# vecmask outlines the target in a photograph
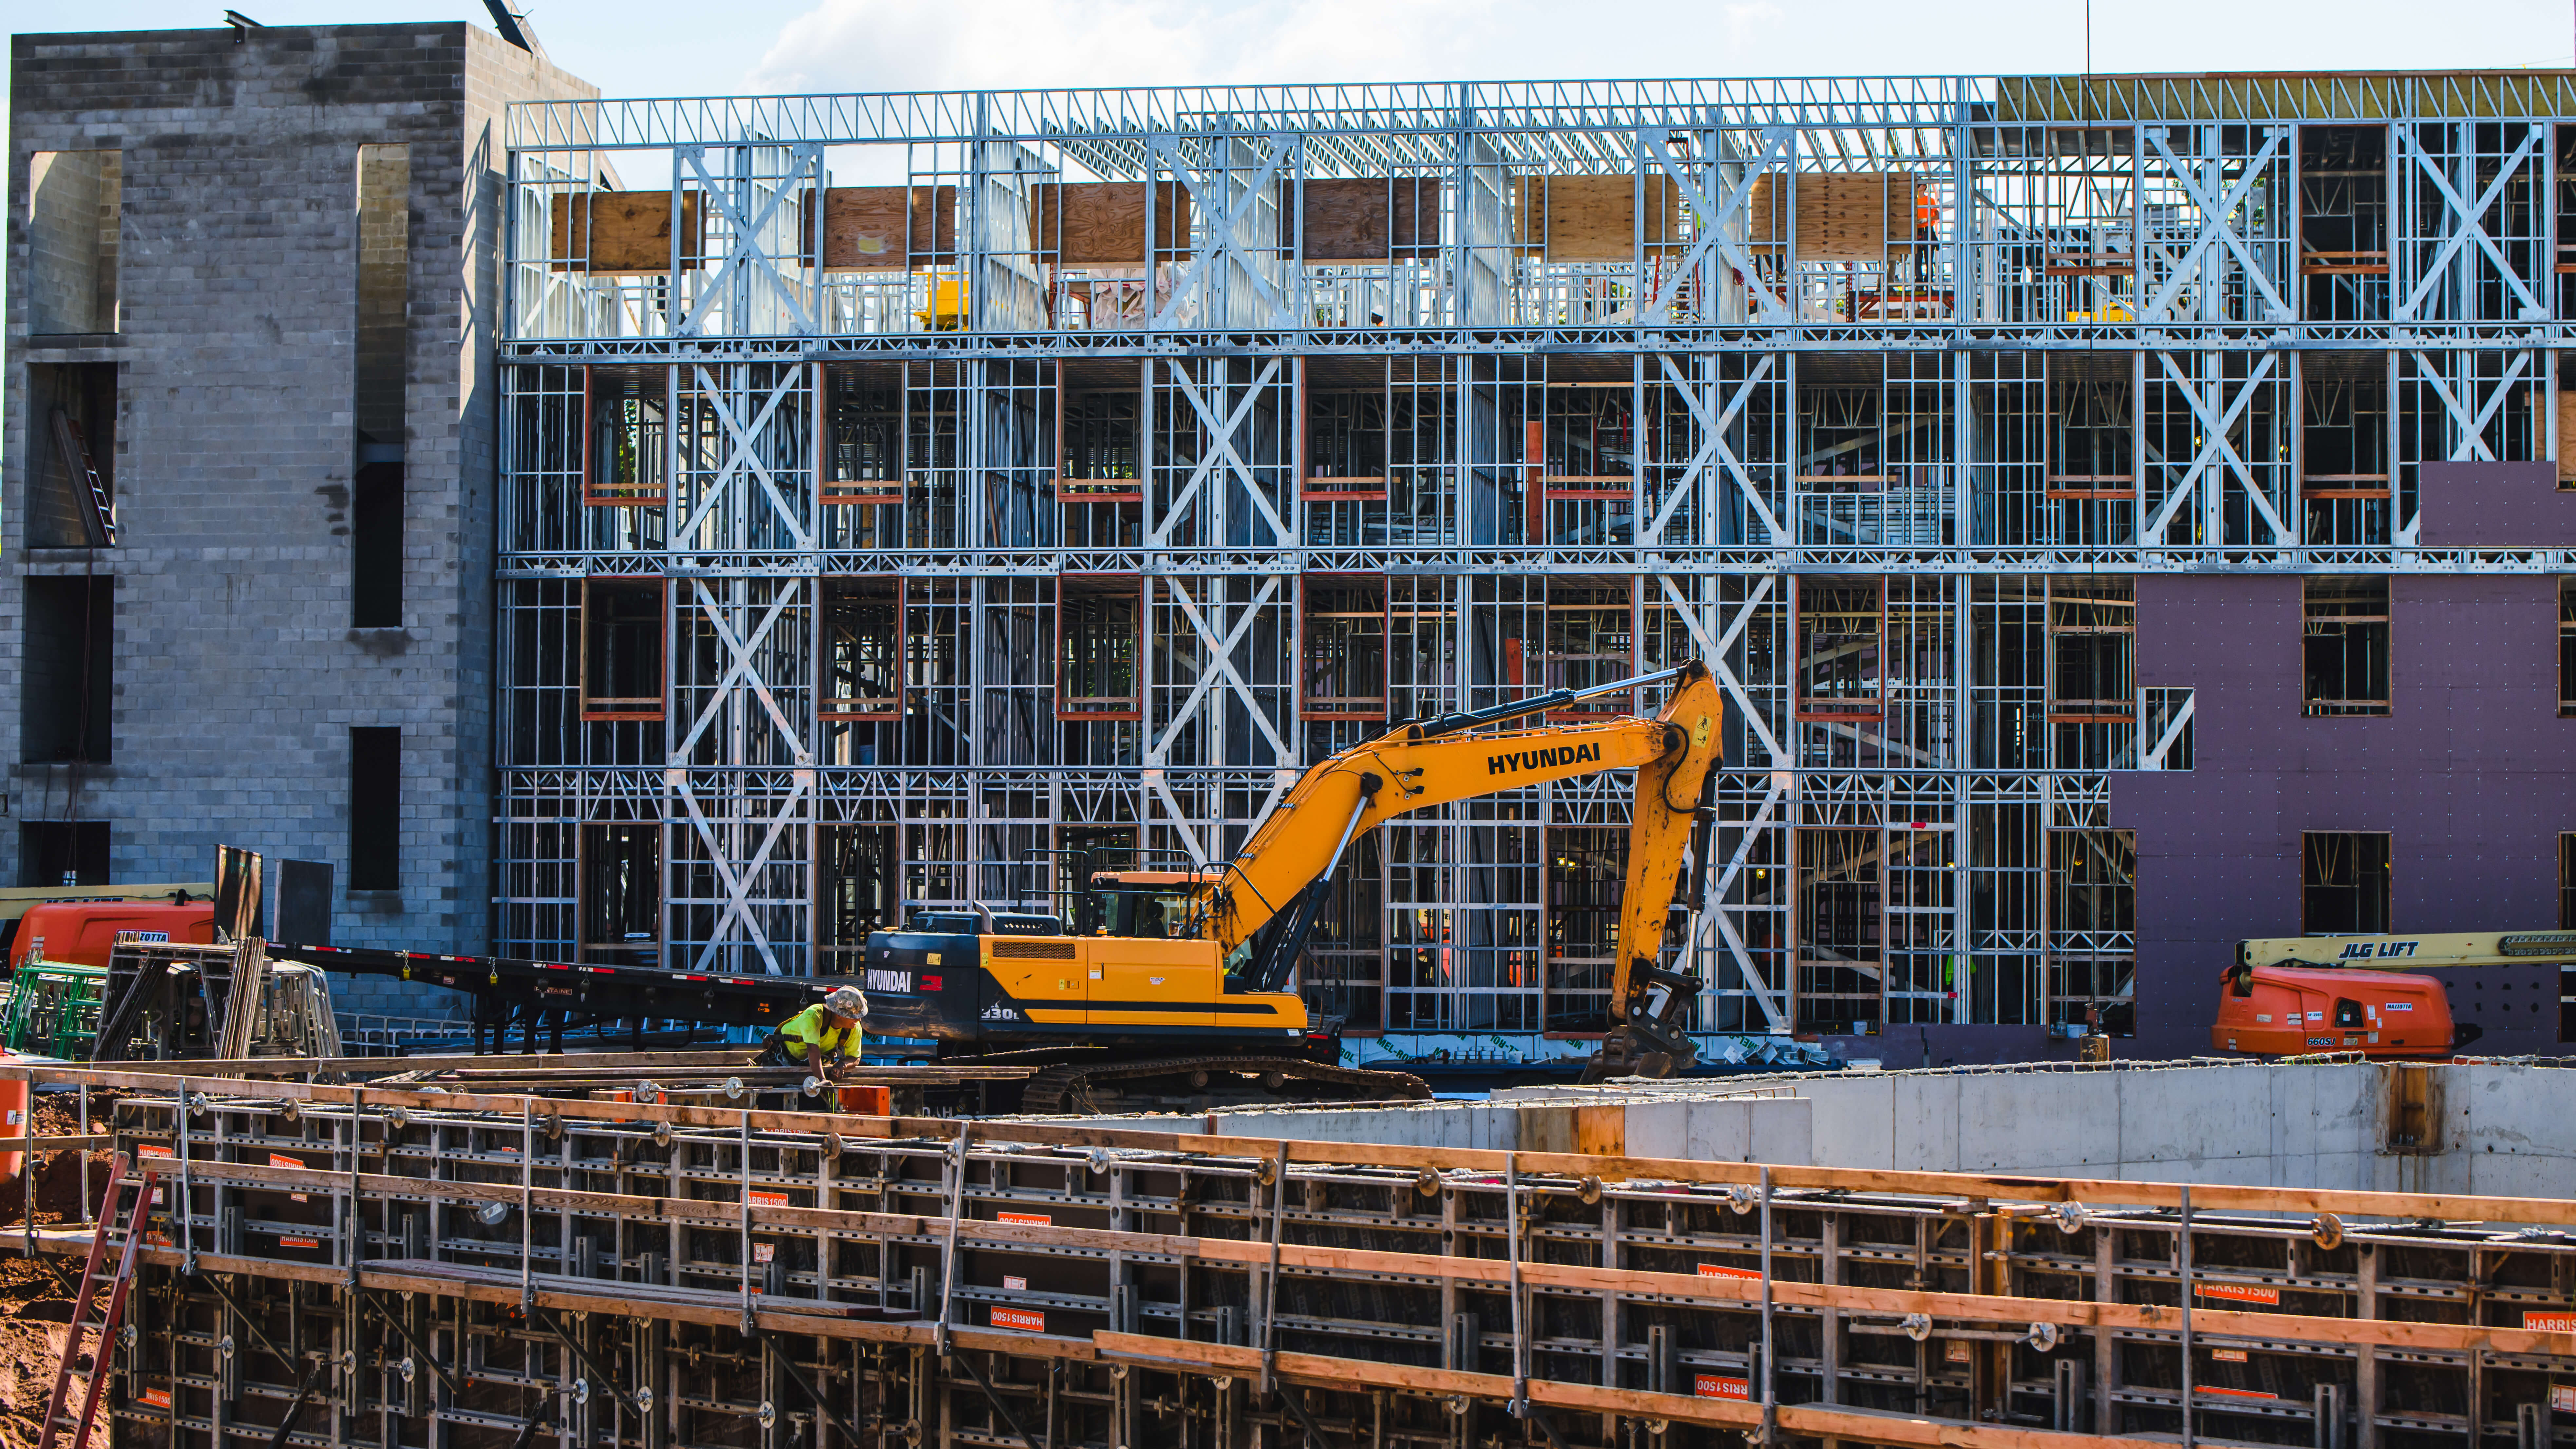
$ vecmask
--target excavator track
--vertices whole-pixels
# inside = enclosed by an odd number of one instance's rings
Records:
[[[1130,1110],[1204,1110],[1225,1106],[1377,1101],[1428,1101],[1433,1095],[1425,1082],[1409,1073],[1340,1067],[1293,1056],[1225,1055],[1059,1064],[1043,1068],[1029,1079],[1022,1098],[1022,1111],[1036,1113],[1088,1113]]]

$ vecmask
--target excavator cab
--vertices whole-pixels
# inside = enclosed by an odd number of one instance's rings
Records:
[[[1177,871],[1094,872],[1089,879],[1090,889],[1080,896],[1075,915],[1075,934],[1166,940],[1191,938],[1200,933],[1203,924],[1191,888],[1195,878]]]

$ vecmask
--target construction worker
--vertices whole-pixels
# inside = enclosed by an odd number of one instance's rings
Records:
[[[862,1030],[867,1011],[865,995],[857,988],[843,985],[784,1021],[766,1037],[758,1063],[772,1066],[805,1065],[821,1075],[839,1063],[857,1061],[860,1057]]]

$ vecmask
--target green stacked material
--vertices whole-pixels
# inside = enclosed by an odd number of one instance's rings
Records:
[[[97,1033],[108,970],[104,968],[31,960],[18,967],[11,980],[4,1016],[0,1016],[0,1043],[13,1052],[87,1062]]]

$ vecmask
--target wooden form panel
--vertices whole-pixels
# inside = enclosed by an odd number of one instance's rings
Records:
[[[1650,246],[1670,245],[1679,239],[1680,197],[1668,176],[1647,177],[1644,187],[1647,202],[1644,231],[1639,232],[1638,181],[1629,175],[1612,176],[1527,176],[1519,178],[1514,239],[1524,250],[1551,262],[1628,261],[1640,243]]]
[[[2186,1403],[2202,1439],[2302,1444],[2317,1406],[2366,1424],[2384,1416],[2510,1441],[2517,1413],[2576,1371],[2565,1286],[2576,1243],[2515,1228],[2576,1221],[2567,1201],[1804,1168],[1626,1157],[1623,1105],[1525,1107],[1522,1135],[1579,1149],[1511,1153],[1153,1133],[1083,1122],[995,1122],[758,1110],[760,1101],[799,1102],[797,1072],[686,1064],[655,1053],[554,1067],[563,1096],[531,1102],[473,1077],[548,1089],[540,1058],[484,1059],[437,1096],[396,1083],[350,1088],[105,1071],[45,1073],[48,1079],[141,1089],[115,1105],[116,1147],[148,1158],[183,1222],[142,1252],[162,1354],[118,1371],[112,1409],[133,1429],[176,1423],[167,1449],[205,1449],[223,1328],[249,1324],[285,1350],[233,1355],[247,1403],[272,1418],[311,1348],[401,1359],[404,1332],[449,1334],[510,1398],[476,1403],[505,1417],[534,1413],[557,1374],[553,1336],[512,1330],[502,1311],[591,1312],[637,1331],[591,1344],[609,1384],[664,1384],[683,1362],[700,1375],[678,1443],[744,1442],[772,1359],[727,1355],[747,1312],[810,1385],[843,1344],[958,1348],[997,1355],[968,1374],[932,1355],[892,1354],[823,1402],[853,1419],[927,1403],[968,1442],[1016,1442],[985,1405],[1035,1399],[1062,1378],[1047,1442],[1149,1443],[1137,1398],[1187,1391],[1230,1443],[1295,1442],[1299,1412],[1336,1426],[1371,1414],[1401,1442],[1507,1425],[1520,1378],[1567,1449],[1635,1445],[1654,1421],[1741,1428],[1760,1422],[1767,1360],[1781,1428],[1854,1446],[2109,1449],[2114,1435],[2169,1439]],[[345,1391],[357,1423],[439,1411],[427,1363],[414,1380],[370,1372]],[[288,1305],[291,1294],[344,1292],[351,1277],[424,1317],[341,1323]],[[1173,1334],[1175,1312],[1275,1298],[1278,1317],[1240,1308],[1186,1340]],[[1307,1397],[1291,1410],[1214,1383],[1267,1372]],[[355,1263],[340,1252],[341,1224],[386,1216]],[[730,1075],[755,1094],[728,1107],[688,1106]],[[250,1278],[227,1296],[177,1269],[186,1252],[205,1274]],[[661,1102],[583,1100],[651,1079]],[[748,1140],[761,1163],[756,1180],[722,1150]],[[639,1409],[613,1389],[591,1394],[596,1414]],[[1526,1320],[1547,1345],[1523,1358],[1513,1325]],[[172,1091],[207,1093],[207,1111],[175,1112]]]
[[[1797,257],[1802,260],[1879,262],[1888,248],[1909,244],[1916,235],[1921,196],[1912,172],[1879,173],[1800,173],[1795,180]],[[1775,172],[1756,177],[1750,199],[1749,241],[1758,246],[1786,245],[1789,216],[1779,201],[1781,176]]]
[[[588,271],[595,274],[667,274],[672,268],[672,196],[668,191],[628,192],[558,193],[550,197],[551,256],[578,264],[586,255]],[[704,256],[703,215],[696,192],[682,196],[680,212],[684,231],[681,249],[685,257]]]
[[[907,270],[910,266],[954,263],[958,252],[958,190],[954,185],[834,187],[824,192],[822,266],[825,271]],[[800,206],[800,235],[810,236],[812,193],[807,192]]]
[[[1060,265],[1144,265],[1148,262],[1145,210],[1146,182],[1112,182],[1104,183],[1052,183],[1036,186],[1031,200],[1034,246],[1041,252],[1052,251]],[[1193,212],[1188,190],[1178,182],[1158,183],[1152,240],[1159,258],[1187,254]]]
[[[1302,255],[1307,262],[1360,262],[1426,259],[1437,255],[1439,247],[1441,184],[1434,177],[1311,179],[1302,184]],[[1292,240],[1283,234],[1283,248]]]

